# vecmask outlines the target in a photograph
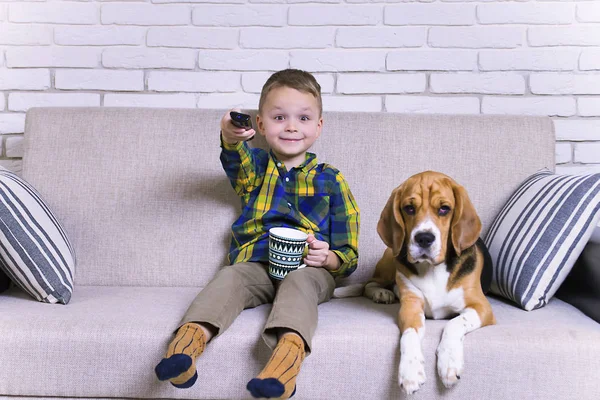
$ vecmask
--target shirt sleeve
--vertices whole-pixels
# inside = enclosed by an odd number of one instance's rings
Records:
[[[348,276],[356,270],[358,263],[358,241],[360,221],[360,211],[358,206],[343,175],[339,171],[336,175],[336,183],[334,191],[330,194],[331,224],[330,249],[341,259],[341,264],[338,269],[330,272],[335,277],[344,277]]]
[[[221,150],[220,161],[233,188],[238,195],[242,196],[250,192],[261,183],[259,181],[261,175],[256,161],[258,154],[252,149],[244,141],[233,144],[226,143],[221,134]]]

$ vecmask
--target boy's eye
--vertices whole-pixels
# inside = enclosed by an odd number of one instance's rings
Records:
[[[284,119],[284,117],[280,115],[277,116],[276,115],[274,119],[280,121]]]
[[[310,118],[307,116],[302,116],[301,119],[303,121],[308,121]]]

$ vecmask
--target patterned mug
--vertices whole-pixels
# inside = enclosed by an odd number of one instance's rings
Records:
[[[290,228],[279,227],[269,229],[269,266],[268,273],[274,279],[281,280],[290,272],[307,266],[301,263],[304,251],[307,245],[306,242],[308,235],[302,231]]]

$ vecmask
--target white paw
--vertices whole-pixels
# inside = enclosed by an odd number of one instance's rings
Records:
[[[420,348],[417,348],[401,354],[399,373],[399,383],[406,393],[410,395],[418,390],[422,384],[426,382],[425,365],[424,358]]]
[[[458,381],[463,372],[464,363],[463,352],[463,345],[462,340],[443,340],[438,347],[437,352],[437,365],[438,373],[445,387],[449,388],[455,385]]]
[[[370,299],[376,303],[391,304],[395,302],[395,297],[394,293],[390,290],[382,288],[367,288],[370,289],[367,293],[367,297],[372,298]]]

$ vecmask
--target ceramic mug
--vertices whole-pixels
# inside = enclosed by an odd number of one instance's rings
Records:
[[[307,245],[307,241],[308,234],[296,229],[281,227],[276,227],[269,230],[269,266],[268,273],[273,279],[280,280],[284,279],[289,272],[306,267],[302,262],[304,251]]]

